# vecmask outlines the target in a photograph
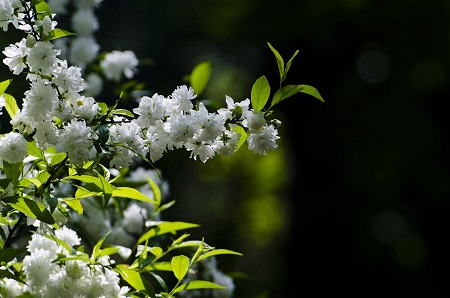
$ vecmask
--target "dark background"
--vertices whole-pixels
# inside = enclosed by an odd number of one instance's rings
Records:
[[[316,87],[325,100],[325,104],[305,94],[296,95],[277,106],[275,116],[282,120],[280,151],[258,158],[243,148],[235,158],[217,158],[204,164],[190,160],[186,152],[171,152],[156,163],[171,186],[171,197],[178,203],[163,216],[167,220],[183,220],[202,224],[202,228],[191,233],[214,246],[240,251],[245,255],[239,258],[225,256],[218,259],[225,272],[241,271],[251,278],[236,278],[236,297],[321,297],[341,294],[347,297],[449,297],[448,280],[448,210],[450,197],[449,144],[447,103],[449,99],[450,1],[441,0],[396,0],[386,1],[364,0],[265,1],[259,0],[197,1],[121,1],[107,0],[99,8],[100,29],[96,36],[104,51],[133,49],[139,58],[152,62],[140,67],[138,77],[153,92],[169,95],[198,62],[210,60],[213,71],[210,84],[201,98],[223,102],[226,94],[239,101],[249,97],[252,84],[261,75],[266,75],[274,91],[278,83],[278,68],[266,42],[271,43],[287,61],[296,50],[300,51],[291,68],[286,84],[307,84]]]

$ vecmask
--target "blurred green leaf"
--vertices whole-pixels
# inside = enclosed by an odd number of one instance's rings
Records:
[[[172,293],[174,294],[184,290],[206,289],[226,289],[226,287],[207,281],[201,280],[195,280],[181,285],[175,289]]]
[[[48,35],[42,38],[42,40],[47,41],[53,40],[67,36],[76,35],[76,34],[62,29],[56,28],[50,32],[49,33]]]
[[[190,84],[190,85],[194,90],[195,93],[200,94],[204,91],[209,81],[211,70],[211,65],[209,61],[205,61],[195,66],[191,73],[189,78]]]
[[[138,241],[138,243],[141,243],[153,237],[168,233],[175,233],[176,231],[191,228],[199,227],[201,225],[191,223],[181,222],[158,222],[156,226],[151,227],[151,229],[142,235]]]

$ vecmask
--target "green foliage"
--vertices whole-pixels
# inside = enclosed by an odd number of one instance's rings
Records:
[[[53,29],[48,35],[42,38],[42,40],[44,40],[48,41],[53,40],[64,37],[73,35],[77,35],[76,34],[68,31],[57,28]]]
[[[270,94],[270,86],[266,77],[264,75],[260,77],[259,77],[253,85],[252,87],[251,94],[251,102],[253,109],[257,112],[263,109],[269,98]]]
[[[211,72],[211,65],[209,61],[205,61],[201,63],[200,63],[194,67],[189,77],[190,84],[191,86],[198,95],[202,94],[208,84]]]

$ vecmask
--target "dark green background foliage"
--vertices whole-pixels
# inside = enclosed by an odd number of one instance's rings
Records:
[[[240,101],[250,95],[251,85],[260,75],[266,75],[274,91],[278,84],[278,69],[274,58],[266,43],[270,42],[286,60],[299,48],[299,53],[291,68],[285,84],[308,84],[317,88],[326,102],[322,103],[306,94],[298,94],[277,106],[276,116],[282,121],[280,150],[263,157],[256,157],[244,147],[234,158],[218,158],[204,164],[187,159],[187,152],[171,152],[156,163],[171,186],[171,198],[178,202],[166,212],[165,219],[200,223],[202,227],[191,232],[194,237],[204,236],[209,245],[240,251],[244,257],[224,256],[218,260],[224,272],[241,271],[251,278],[236,278],[236,297],[286,297],[291,293],[296,297],[323,297],[330,294],[343,294],[347,297],[446,297],[450,294],[447,275],[449,246],[444,241],[447,236],[450,187],[448,116],[450,45],[450,3],[446,0],[355,0],[265,1],[260,0],[196,1],[122,1],[106,0],[98,12],[101,28],[96,36],[104,51],[132,49],[149,63],[140,67],[137,79],[145,82],[145,89],[168,96],[199,61],[210,60],[212,67],[211,81],[201,98],[221,106],[227,94]],[[2,67],[0,80],[10,78],[6,68]]]

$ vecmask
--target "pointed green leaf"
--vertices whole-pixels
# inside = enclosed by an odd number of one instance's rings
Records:
[[[98,257],[102,257],[107,255],[111,255],[117,253],[120,249],[120,247],[108,247],[103,249],[99,252]]]
[[[117,271],[126,282],[135,289],[146,293],[151,297],[155,297],[155,293],[153,287],[150,283],[144,276],[137,272],[133,270],[127,269],[120,269],[122,270],[117,270]]]
[[[283,100],[294,95],[298,93],[305,93],[313,96],[323,102],[324,102],[323,98],[322,98],[317,90],[313,87],[306,85],[286,85],[281,88],[274,94],[270,108],[271,108]]]
[[[45,207],[45,206],[38,202],[28,199],[20,197],[9,197],[7,198],[1,199],[12,207],[26,215],[44,222],[50,224],[54,224],[55,222],[52,216],[49,211]]]
[[[311,86],[307,85],[298,85],[303,88],[299,91],[301,92],[310,95],[323,102],[325,102],[324,100],[319,93],[317,89]]]
[[[112,190],[112,196],[115,197],[122,197],[151,203],[155,203],[155,201],[151,199],[137,190],[132,188],[126,187],[118,187]]]
[[[158,186],[150,177],[146,176],[148,182],[152,190],[154,196],[155,204],[155,210],[157,210],[158,209],[161,202],[161,192]]]
[[[195,280],[181,285],[175,289],[172,293],[174,294],[184,290],[188,290],[205,289],[226,289],[226,287],[207,281],[201,280]]]
[[[11,119],[16,115],[19,109],[17,103],[15,99],[12,95],[5,93],[4,92],[2,96],[5,98],[6,105],[5,106],[6,110],[9,115]]]
[[[158,222],[157,224],[148,231],[142,235],[138,241],[138,243],[141,243],[153,237],[168,233],[175,233],[176,231],[191,228],[199,227],[201,225],[183,222]]]
[[[41,150],[34,141],[32,142],[27,142],[27,150],[29,155],[45,160],[44,156]]]
[[[56,28],[50,32],[49,33],[48,35],[43,38],[44,41],[48,41],[53,40],[67,36],[76,35],[76,34],[62,29]]]
[[[179,255],[172,258],[171,261],[172,266],[172,270],[175,276],[178,280],[182,280],[185,276],[188,271],[189,265],[189,258],[183,255]]]
[[[160,277],[160,276],[153,272],[149,272],[158,282],[161,286],[163,290],[163,291],[168,292],[168,288],[163,278]]]
[[[81,200],[75,199],[64,199],[63,201],[71,208],[75,211],[80,215],[84,214],[83,213],[83,207],[80,201]]]
[[[257,112],[263,109],[269,98],[270,94],[270,86],[266,77],[263,75],[256,80],[252,87],[251,94],[251,102],[253,109]]]
[[[285,77],[285,70],[284,63],[283,59],[277,50],[274,49],[272,45],[268,42],[268,45],[272,52],[274,53],[278,67],[280,76],[280,81],[283,81]]]
[[[0,95],[2,95],[13,80],[14,79],[10,79],[0,82]]]
[[[134,118],[134,114],[130,111],[125,109],[114,109],[112,112],[112,114],[117,115],[128,116],[126,117]]]
[[[240,147],[244,144],[248,137],[248,135],[244,128],[240,126],[236,126],[233,130],[239,133],[240,133],[240,139],[238,143],[237,147],[235,151],[239,150]]]
[[[12,183],[15,185],[19,184],[18,183],[18,181],[22,173],[23,167],[23,162],[15,163],[9,163],[5,161],[3,161],[3,171],[7,178],[8,178],[12,179]]]
[[[159,262],[152,264],[147,265],[143,270],[146,271],[172,271],[172,266],[171,262],[163,261],[164,262]]]
[[[201,255],[198,259],[198,261],[212,256],[226,254],[230,254],[235,255],[242,256],[242,254],[237,252],[225,249],[216,249],[211,251],[210,251]]]
[[[66,154],[62,152],[56,154],[50,155],[51,160],[50,165],[50,167],[52,167],[60,163],[66,158]]]
[[[293,55],[291,59],[290,59],[286,65],[285,72],[285,77],[286,77],[289,70],[294,59],[297,55],[299,52],[299,50],[296,50],[296,51]]]
[[[206,87],[210,77],[211,69],[211,65],[209,61],[205,61],[195,66],[192,72],[191,72],[189,80],[190,80],[190,86],[194,89],[195,93],[200,94],[203,92]]]
[[[41,2],[35,5],[36,11],[38,15],[38,19],[41,20],[43,20],[45,16],[49,16],[51,19],[52,15],[51,10],[48,4],[44,2]]]
[[[100,249],[107,236],[112,232],[110,231],[109,231],[96,243],[93,249],[92,255],[91,258],[92,261],[96,261],[96,260],[99,255]]]

